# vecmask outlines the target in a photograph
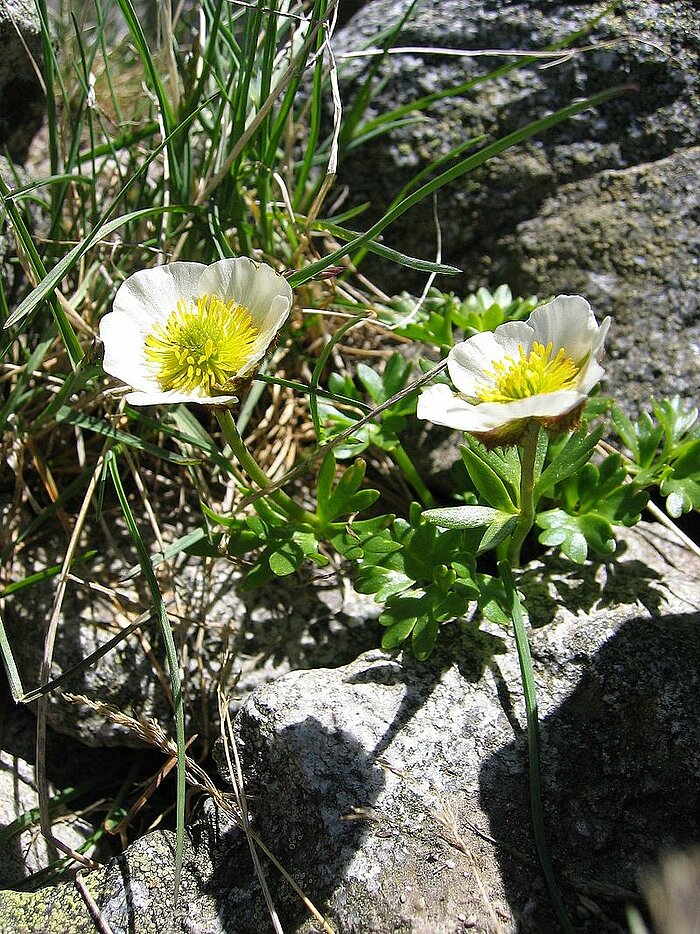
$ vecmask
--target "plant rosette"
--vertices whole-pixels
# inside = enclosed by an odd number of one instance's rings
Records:
[[[582,297],[561,295],[534,310],[526,322],[510,321],[492,331],[480,333],[454,346],[448,356],[448,371],[455,390],[444,383],[428,388],[418,398],[417,416],[435,423],[470,433],[489,448],[519,443],[532,421],[542,424],[552,434],[561,434],[575,426],[590,392],[605,374],[601,362],[610,317],[598,325],[588,302]]]
[[[131,405],[169,404],[194,402],[207,405],[229,405],[237,400],[235,390],[252,377],[275,340],[292,307],[292,292],[288,282],[271,267],[244,257],[219,260],[209,266],[194,262],[176,262],[136,272],[122,283],[114,297],[113,310],[100,321],[100,336],[104,344],[103,370],[135,389],[125,397]]]

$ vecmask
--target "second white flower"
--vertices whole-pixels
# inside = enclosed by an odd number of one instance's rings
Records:
[[[492,332],[480,333],[453,347],[448,356],[448,371],[456,391],[444,384],[433,386],[422,393],[418,402],[418,417],[459,430],[470,432],[491,446],[518,442],[529,420],[536,419],[550,429],[565,425],[567,415],[580,412],[590,392],[603,376],[601,360],[610,317],[599,326],[587,301],[580,296],[559,296],[552,301],[535,309],[526,322],[507,322]]]

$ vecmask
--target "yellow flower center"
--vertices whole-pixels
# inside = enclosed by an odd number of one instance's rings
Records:
[[[493,372],[488,374],[492,381],[479,387],[476,394],[478,399],[482,402],[506,403],[537,395],[572,388],[580,368],[561,348],[552,356],[553,345],[551,341],[545,346],[535,340],[528,355],[520,344],[518,360],[508,356],[493,363]]]
[[[162,389],[189,392],[201,389],[205,395],[214,395],[224,389],[229,382],[244,366],[250,357],[253,345],[260,331],[252,325],[249,310],[232,300],[224,302],[216,296],[206,294],[189,303],[181,299],[164,324],[156,325],[145,341],[145,356],[154,365],[158,381]]]

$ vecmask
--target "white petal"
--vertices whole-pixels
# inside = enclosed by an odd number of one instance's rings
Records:
[[[536,395],[508,403],[484,403],[476,407],[483,424],[487,426],[478,430],[488,430],[492,428],[501,426],[511,421],[515,421],[527,418],[547,418],[556,417],[567,413],[586,400],[587,394],[574,390],[561,390],[561,391]]]
[[[534,337],[534,331],[525,322],[509,322],[498,327],[495,332],[482,332],[454,346],[448,356],[448,369],[453,383],[460,392],[470,398],[475,398],[478,387],[490,382],[490,377],[493,372],[493,363],[507,356],[517,361],[521,345],[526,355],[530,351]]]
[[[584,366],[579,375],[576,388],[579,392],[587,394],[600,382],[604,375],[604,370],[593,356],[591,357]]]
[[[100,322],[100,337],[104,344],[104,352],[103,369],[109,374],[138,389],[147,391],[158,388],[158,383],[147,363],[144,353],[144,337],[138,322],[131,316],[123,312],[110,312]]]
[[[599,328],[589,357],[583,366],[579,374],[576,387],[578,391],[588,393],[598,384],[604,375],[604,370],[599,362],[604,353],[604,343],[611,321],[611,317],[606,317],[601,324]]]
[[[550,302],[535,309],[528,319],[528,324],[534,329],[535,339],[545,346],[551,341],[554,356],[561,347],[567,356],[579,364],[588,356],[599,334],[599,328],[590,305],[583,297],[576,295],[560,295]]]
[[[591,353],[593,357],[600,361],[604,352],[604,343],[612,320],[610,316],[607,316],[601,323],[593,345]]]
[[[457,429],[468,430],[461,424],[477,406],[472,405],[459,397],[445,384],[438,384],[423,391],[418,398],[417,411],[417,417],[441,425]]]
[[[138,271],[124,281],[117,291],[114,299],[113,310],[132,317],[139,327],[144,339],[151,330],[155,321],[167,318],[175,308],[179,300],[183,299],[188,302],[198,297],[198,282],[202,271],[207,268],[204,264],[189,262],[177,262]]]
[[[153,390],[155,391],[137,392],[127,394],[126,401],[133,406],[163,405],[170,405],[178,403],[196,403],[204,405],[223,405],[238,402],[238,397],[231,395],[216,396],[212,397],[169,390],[171,391]]]
[[[571,390],[538,395],[507,403],[484,403],[473,405],[457,396],[446,385],[439,385],[430,388],[422,393],[418,401],[418,417],[458,430],[473,432],[485,432],[502,427],[511,422],[529,418],[539,418],[555,417],[567,413],[586,400],[586,394]]]
[[[287,281],[268,265],[263,263],[258,264],[246,257],[238,257],[219,261],[206,268],[200,277],[199,286],[201,293],[215,293],[225,301],[232,299],[248,309],[254,326],[260,331],[251,349],[251,354],[245,366],[237,375],[244,375],[262,358],[290,312],[292,301],[292,290]]]

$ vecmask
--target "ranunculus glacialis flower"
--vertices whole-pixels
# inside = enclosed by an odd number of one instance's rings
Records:
[[[535,309],[526,322],[507,322],[491,332],[480,333],[453,347],[448,356],[448,372],[456,391],[444,384],[432,386],[422,393],[418,402],[417,417],[470,433],[490,447],[518,443],[530,422],[535,420],[554,433],[567,430],[576,423],[590,392],[604,374],[600,362],[610,321],[609,316],[599,326],[587,301],[580,296],[563,295]]]
[[[292,291],[286,280],[268,265],[242,256],[216,262],[208,266],[194,262],[176,262],[137,272],[123,282],[116,293],[112,310],[100,321],[100,336],[104,344],[104,370],[134,389],[126,398],[133,405],[191,402],[210,405],[226,405],[236,401],[235,389],[253,375],[289,315],[292,302]]]

